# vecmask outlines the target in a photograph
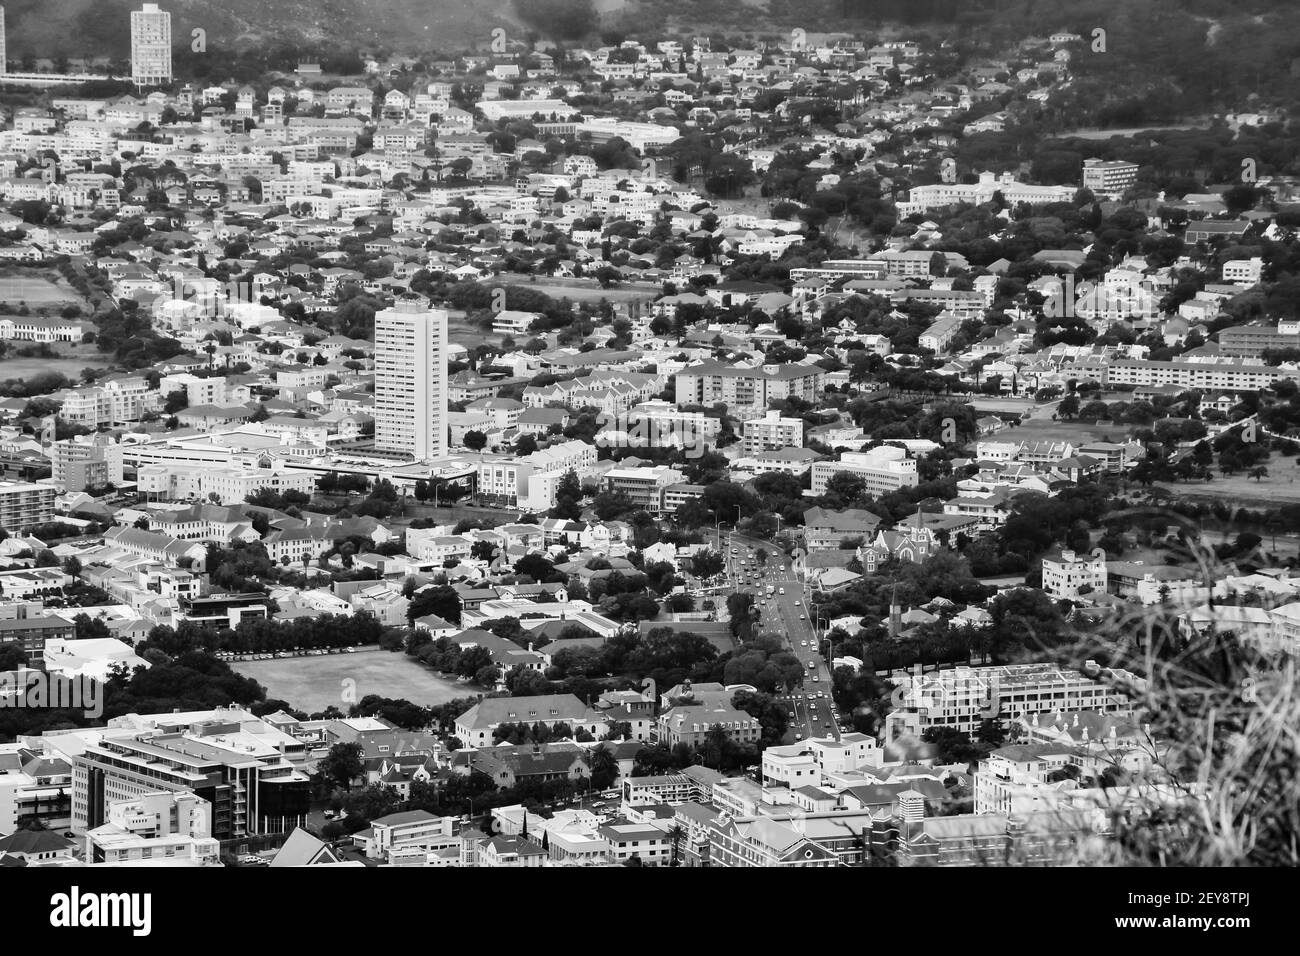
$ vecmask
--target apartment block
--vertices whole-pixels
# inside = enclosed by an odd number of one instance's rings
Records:
[[[32,525],[50,521],[54,516],[54,508],[57,489],[51,485],[27,482],[0,482],[0,527],[13,534]]]
[[[743,447],[746,454],[753,455],[770,450],[777,450],[793,447],[802,447],[803,443],[804,424],[802,419],[784,417],[777,411],[767,411],[763,417],[746,421],[742,425],[743,437]]]
[[[172,46],[171,13],[162,10],[155,3],[145,3],[140,10],[132,12],[130,17],[132,82],[140,87],[170,84],[172,78]]]
[[[1084,672],[1060,668],[1052,664],[1025,664],[984,667],[961,667],[906,678],[901,705],[886,718],[885,739],[891,742],[908,733],[918,737],[931,726],[949,726],[974,736],[985,719],[1004,723],[1022,716],[1055,710],[1093,710],[1105,713],[1130,714],[1131,702],[1116,684],[1140,686],[1141,680],[1127,671],[1103,669],[1088,661]]]

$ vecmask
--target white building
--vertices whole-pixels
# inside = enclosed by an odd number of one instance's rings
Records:
[[[421,301],[399,299],[395,306],[377,313],[375,323],[375,395],[376,449],[411,453],[416,460],[442,459],[447,455],[447,359],[448,351],[446,310],[431,310]]]
[[[811,491],[814,496],[824,495],[828,483],[833,476],[840,473],[849,473],[862,477],[866,483],[867,493],[874,495],[882,495],[906,487],[915,487],[918,483],[917,464],[915,460],[908,458],[906,450],[895,446],[884,445],[866,452],[843,452],[839,462],[822,461],[813,463],[812,470]]]
[[[144,3],[141,10],[131,12],[131,46],[132,80],[138,87],[167,85],[172,80],[171,29],[171,15],[153,3]]]
[[[107,822],[86,832],[86,860],[93,864],[160,865],[220,865],[220,843],[211,836],[212,808],[208,801],[190,792],[155,791],[142,794],[134,800],[109,804]]]
[[[1104,593],[1107,588],[1107,567],[1104,552],[1099,550],[1090,555],[1080,555],[1071,550],[1062,550],[1058,556],[1045,557],[1042,562],[1042,589],[1050,598],[1074,600],[1091,593]]]
[[[886,717],[885,740],[891,742],[906,734],[919,737],[929,727],[948,726],[974,736],[985,719],[1005,723],[1022,716],[1055,710],[1090,710],[1111,714],[1131,714],[1131,700],[1114,685],[1120,683],[1141,688],[1141,679],[1126,671],[1101,669],[1091,660],[1084,665],[1088,673],[1060,668],[1053,664],[1024,664],[984,667],[960,667],[902,679],[903,693],[900,705]]]
[[[743,446],[746,454],[755,455],[768,450],[777,450],[793,447],[803,447],[803,419],[782,417],[779,411],[768,411],[763,417],[743,422]]]

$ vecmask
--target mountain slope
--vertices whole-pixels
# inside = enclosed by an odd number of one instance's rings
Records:
[[[435,49],[450,50],[489,43],[493,26],[511,23],[510,0],[162,0],[159,5],[171,13],[174,42],[181,43],[196,27],[206,30],[208,47],[245,43],[290,42],[412,53]],[[138,0],[5,0],[9,55],[12,60],[27,54],[38,56],[129,56],[129,13],[142,5]]]

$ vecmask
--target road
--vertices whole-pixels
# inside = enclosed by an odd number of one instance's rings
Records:
[[[792,693],[776,695],[792,714],[791,727],[799,739],[830,736],[839,741],[840,731],[836,709],[832,699],[830,667],[820,652],[813,622],[809,620],[803,585],[792,570],[790,559],[769,542],[725,532],[715,532],[711,537],[727,560],[728,580],[737,592],[754,594],[760,615],[759,626],[762,631],[778,633],[785,637],[790,651],[804,668],[804,684]],[[769,554],[766,564],[759,564],[755,556],[760,548]],[[775,588],[775,593],[769,596],[768,587]]]

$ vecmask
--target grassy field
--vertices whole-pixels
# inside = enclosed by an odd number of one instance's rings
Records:
[[[287,701],[294,707],[309,712],[321,711],[332,704],[345,711],[350,704],[372,694],[409,700],[421,706],[428,706],[475,693],[475,689],[440,678],[437,674],[400,653],[366,650],[345,654],[232,663],[232,667],[240,673],[256,680],[266,688],[268,697]]]
[[[49,278],[24,272],[16,274],[11,273],[0,275],[0,301],[16,305],[22,301],[31,307],[47,306],[65,304],[81,304],[83,299],[61,276],[53,275]]]
[[[1053,137],[1058,139],[1073,138],[1089,140],[1107,140],[1113,137],[1133,137],[1140,134],[1167,131],[1179,131],[1199,128],[1204,124],[1188,123],[1165,125],[1146,127],[1134,127],[1099,129],[1079,129],[1061,132]]]
[[[1258,482],[1243,471],[1226,477],[1215,470],[1211,482],[1181,483],[1163,486],[1180,498],[1226,500],[1235,506],[1256,509],[1300,502],[1300,459],[1284,456],[1274,453],[1265,464],[1269,475]]]
[[[9,343],[10,351],[8,356],[0,359],[0,380],[23,379],[44,372],[58,372],[75,381],[84,368],[104,368],[111,365],[110,357],[99,351],[94,345],[72,344],[58,344],[50,347],[59,354],[59,358],[24,357],[15,353],[20,349],[32,343],[15,342]]]
[[[589,284],[580,280],[550,280],[540,279],[535,283],[529,283],[530,287],[535,288],[556,300],[566,298],[576,302],[594,303],[604,299],[612,303],[618,303],[638,300],[651,301],[661,292],[661,287],[656,285],[638,284],[621,285],[605,289],[594,283]]]
[[[102,361],[93,362],[77,359],[48,359],[15,357],[0,359],[0,380],[13,379],[25,379],[42,372],[59,372],[73,380],[77,380],[82,369],[89,367],[102,367],[108,363]]]
[[[1049,441],[1068,441],[1076,445],[1096,441],[1122,441],[1126,436],[1127,430],[1125,426],[1103,425],[1081,422],[1071,422],[1034,419],[1016,427],[1004,430],[992,436],[992,440]]]

